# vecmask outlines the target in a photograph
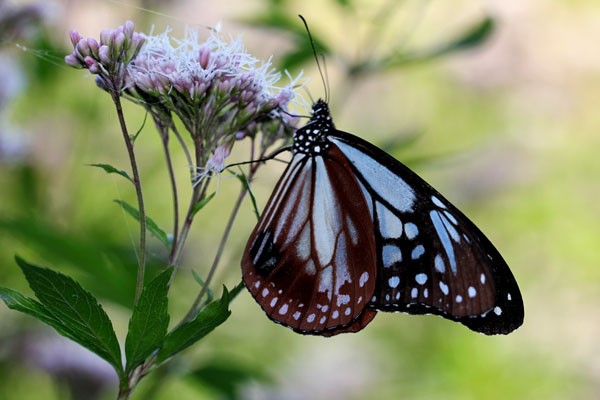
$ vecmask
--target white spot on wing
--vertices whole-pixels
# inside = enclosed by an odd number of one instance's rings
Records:
[[[306,263],[304,269],[306,273],[312,276],[314,276],[316,273],[316,267],[313,260],[311,259],[309,259]]]
[[[394,264],[402,261],[402,255],[400,250],[397,246],[389,244],[385,244],[382,249],[382,256],[383,266],[387,268],[388,267],[392,267]]]
[[[458,226],[458,222],[454,216],[448,211],[444,211],[444,214],[449,221],[456,226],[457,224]]]
[[[300,234],[298,238],[295,243],[296,249],[298,256],[301,260],[308,260],[311,255],[311,237],[310,226],[311,225],[307,224]]]
[[[418,296],[418,290],[417,288],[413,288],[411,291],[411,298],[417,298]]]
[[[348,264],[346,258],[347,253],[346,248],[346,234],[340,234],[337,240],[336,247],[336,259],[334,260],[335,270],[335,281],[334,294],[338,295],[341,287],[347,282],[351,282],[351,276],[348,268]]]
[[[412,211],[416,198],[414,190],[403,180],[384,165],[378,162],[374,159],[357,148],[336,137],[330,136],[330,140],[337,145],[342,152],[348,159],[355,166],[371,189],[376,192],[387,202],[394,208],[401,212]]]
[[[369,278],[369,273],[365,271],[365,272],[362,273],[359,279],[359,285],[361,288],[365,285]]]
[[[468,286],[468,295],[470,298],[474,298],[476,295],[476,289],[474,287],[470,286],[469,288]]]
[[[493,310],[496,315],[500,316],[502,313],[502,309],[500,307],[496,306]]]
[[[449,287],[442,281],[440,281],[439,284],[439,286],[444,295],[448,295],[449,293]]]
[[[418,235],[418,227],[413,223],[406,223],[404,228],[407,238],[412,240],[413,239]]]
[[[434,264],[435,270],[441,273],[444,273],[445,271],[445,264],[440,254],[437,254],[434,259]]]
[[[287,313],[288,309],[288,304],[284,304],[284,306],[283,304],[279,310],[279,314],[281,315],[285,315]]]
[[[383,205],[380,203],[376,203],[376,207],[380,233],[385,238],[398,238],[402,235],[403,227],[401,221]]]
[[[422,285],[426,283],[428,278],[427,279],[427,275],[423,273],[420,273],[415,276],[415,280],[418,284]]]
[[[350,297],[349,295],[340,294],[337,298],[337,306],[339,307],[342,305],[348,304],[350,301]]]
[[[353,245],[357,245],[358,241],[358,236],[356,228],[353,221],[352,220],[349,216],[350,215],[346,215],[345,222],[346,227],[348,231],[348,235],[350,236],[351,241]]]
[[[448,257],[452,271],[456,274],[457,272],[456,267],[457,269],[456,260],[454,254],[454,249],[444,225],[439,215],[439,211],[430,211],[430,217],[433,223],[437,233],[441,241],[445,251]]]
[[[294,320],[298,320],[300,318],[301,314],[299,311],[296,311],[293,315]]]
[[[390,288],[397,288],[400,282],[400,278],[397,276],[393,276],[389,278],[388,283],[388,284]]]
[[[307,322],[312,323],[315,319],[316,315],[313,313],[311,313],[307,318]]]
[[[485,284],[486,280],[486,277],[484,273],[481,273],[480,278],[481,283],[484,284]]]
[[[453,225],[449,221],[444,214],[438,213],[447,231],[450,235],[453,240],[458,243],[461,241],[460,236]]]
[[[417,245],[413,250],[411,254],[411,258],[414,260],[416,260],[422,256],[425,252],[425,250],[423,246],[421,245]]]
[[[266,297],[269,293],[269,289],[268,288],[264,288],[262,292],[262,297]]]
[[[445,209],[446,207],[442,202],[440,199],[435,196],[432,196],[431,198],[434,204],[439,207]]]
[[[457,295],[456,297],[456,301],[457,303],[461,303],[463,299],[461,295]]]
[[[332,285],[332,275],[333,267],[329,266],[321,271],[319,275],[318,286],[318,291],[321,293],[327,293],[329,299],[331,299],[332,291],[333,290]]]

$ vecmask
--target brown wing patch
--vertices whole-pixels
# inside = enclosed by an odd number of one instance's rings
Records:
[[[243,278],[248,289],[269,317],[276,322],[302,333],[332,335],[360,330],[374,318],[375,311],[363,312],[375,289],[377,261],[373,226],[369,209],[361,189],[346,159],[336,146],[331,146],[323,156],[310,157],[296,155],[282,176],[247,244],[242,261]]]

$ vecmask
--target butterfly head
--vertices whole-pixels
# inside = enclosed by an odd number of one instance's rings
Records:
[[[300,153],[312,156],[316,156],[323,153],[328,148],[330,144],[327,140],[327,136],[330,132],[336,130],[332,120],[327,103],[320,98],[312,107],[312,116],[305,126],[297,130],[294,134],[294,140],[293,149],[294,153]]]

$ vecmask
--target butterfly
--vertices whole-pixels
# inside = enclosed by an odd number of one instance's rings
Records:
[[[379,148],[356,136],[336,129],[325,101],[319,100],[312,106],[312,115],[307,124],[294,133],[291,160],[280,179],[246,245],[241,264],[244,284],[271,320],[303,334],[327,336],[359,331],[372,321],[378,311],[401,312],[412,314],[434,314],[462,324],[475,331],[490,335],[510,333],[522,324],[524,316],[523,303],[519,288],[506,262],[487,238],[465,215],[410,169]]]

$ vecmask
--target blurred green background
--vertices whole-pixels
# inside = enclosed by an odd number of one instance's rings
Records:
[[[500,249],[521,286],[526,308],[525,325],[507,337],[485,337],[441,318],[382,313],[361,333],[328,338],[301,336],[270,322],[246,291],[233,302],[231,319],[165,369],[155,371],[138,389],[135,399],[433,399],[569,399],[600,398],[600,159],[600,4],[595,0],[393,1],[187,1],[72,1],[45,1],[37,18],[22,24],[24,29],[1,31],[2,93],[10,93],[0,101],[0,285],[30,292],[13,259],[15,254],[73,276],[102,300],[122,341],[126,332],[135,276],[137,225],[112,202],[113,198],[135,203],[133,189],[122,179],[85,165],[105,162],[128,170],[128,162],[109,97],[96,88],[92,77],[64,66],[61,58],[70,51],[67,31],[74,28],[84,35],[97,37],[101,29],[133,20],[138,31],[161,30],[170,25],[180,36],[185,26],[214,26],[222,20],[224,33],[243,34],[248,51],[281,67],[288,53],[308,49],[297,14],[305,15],[316,38],[326,46],[332,110],[338,128],[354,133],[382,147],[413,168],[470,216]],[[0,305],[0,399],[20,399],[113,398],[112,371],[100,359],[62,340],[53,330]],[[198,290],[190,271],[207,272],[240,182],[222,176],[218,194],[196,220],[178,283],[170,295],[173,315],[182,315]],[[158,136],[148,123],[137,142],[149,214],[166,228],[170,226],[171,200]],[[375,61],[397,49],[402,55],[422,56],[478,25],[487,16],[493,17],[494,33],[480,46],[420,61],[400,62],[396,68],[366,70],[362,61]],[[224,282],[230,288],[240,280],[240,256],[255,219],[249,201],[244,206],[213,285],[216,292]],[[273,161],[258,174],[253,189],[262,208],[284,166]],[[314,98],[324,93],[314,62],[289,67],[313,79],[307,86]],[[125,111],[133,131],[143,124],[144,112],[128,103]],[[151,266],[159,267],[165,256],[158,242],[150,242]],[[292,20],[297,33],[264,27],[265,22]],[[183,156],[177,155],[182,187],[188,172]],[[26,3],[1,1],[0,13]]]

